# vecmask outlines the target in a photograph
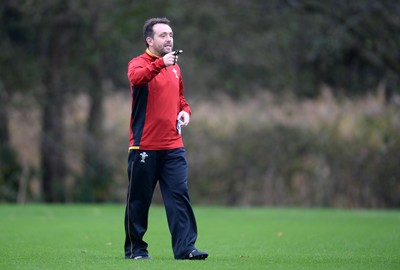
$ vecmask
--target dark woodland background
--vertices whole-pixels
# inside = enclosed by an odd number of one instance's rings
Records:
[[[197,1],[57,0],[4,0],[0,4],[0,202],[124,202],[127,183],[126,169],[130,107],[130,94],[126,71],[128,61],[145,50],[142,32],[143,21],[151,17],[168,17],[172,22],[176,48],[184,50],[179,62],[183,72],[187,98],[193,110],[192,122],[183,131],[189,162],[189,182],[193,202],[198,204],[380,208],[400,208],[400,87],[400,2],[385,0],[324,1],[312,0],[248,0]],[[154,202],[162,202],[160,194],[156,192]]]

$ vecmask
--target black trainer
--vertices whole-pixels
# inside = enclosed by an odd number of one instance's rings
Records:
[[[208,253],[207,252],[199,251],[196,249],[195,249],[186,256],[185,259],[194,260],[204,260],[208,257]]]
[[[127,259],[142,260],[151,260],[151,257],[147,255],[143,255],[139,256],[136,256],[132,258],[130,257],[124,257]]]

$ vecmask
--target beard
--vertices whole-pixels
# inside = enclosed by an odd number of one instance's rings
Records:
[[[155,47],[156,52],[159,56],[163,56],[168,53],[172,52],[173,45],[172,43],[170,44],[162,44],[158,46]]]

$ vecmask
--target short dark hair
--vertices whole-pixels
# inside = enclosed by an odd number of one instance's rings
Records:
[[[154,36],[153,26],[156,24],[160,23],[169,25],[170,23],[169,19],[165,18],[151,18],[146,21],[143,28],[143,34],[145,43],[148,48],[148,45],[146,39],[148,37],[149,37],[153,38]]]

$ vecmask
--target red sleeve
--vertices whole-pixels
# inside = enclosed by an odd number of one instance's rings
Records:
[[[141,85],[145,84],[151,81],[165,66],[163,58],[159,58],[152,62],[146,62],[142,57],[138,57],[131,60],[128,65],[128,71],[127,75],[130,82],[133,86]]]
[[[191,114],[191,110],[189,105],[186,100],[184,96],[184,87],[182,77],[180,76],[179,84],[179,88],[180,106],[180,110],[186,111],[190,116]]]

